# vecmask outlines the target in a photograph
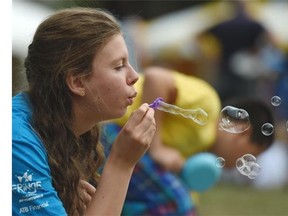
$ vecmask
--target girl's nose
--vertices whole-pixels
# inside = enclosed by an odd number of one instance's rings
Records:
[[[139,77],[138,73],[134,70],[132,66],[130,66],[130,70],[129,70],[130,72],[128,76],[127,83],[129,85],[133,85],[138,81]]]

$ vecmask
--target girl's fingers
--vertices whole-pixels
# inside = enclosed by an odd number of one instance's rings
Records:
[[[84,180],[80,180],[80,188],[81,198],[82,198],[84,203],[83,204],[83,208],[85,205],[85,209],[88,205],[89,207],[90,202],[92,201],[92,197],[96,191],[96,188],[92,185],[86,181]]]
[[[84,180],[80,180],[80,184],[82,185],[83,189],[85,189],[88,194],[92,196],[96,191],[96,188],[88,182]]]
[[[138,125],[142,120],[143,118],[146,114],[149,109],[149,105],[146,103],[145,103],[141,105],[137,110],[133,111],[127,123],[128,127],[131,123],[131,127]]]

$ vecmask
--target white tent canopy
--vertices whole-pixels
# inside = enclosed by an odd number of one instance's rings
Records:
[[[12,9],[13,20],[12,37],[12,49],[13,55],[16,55],[20,57],[25,57],[27,54],[27,49],[32,40],[34,32],[35,32],[39,24],[49,15],[54,11],[48,8],[43,5],[39,4],[25,0],[13,0]]]

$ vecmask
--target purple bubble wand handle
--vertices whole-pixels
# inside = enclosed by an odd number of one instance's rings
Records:
[[[200,108],[196,109],[183,109],[174,105],[166,103],[162,100],[164,99],[160,97],[155,100],[154,101],[153,103],[149,104],[149,107],[173,114],[178,115],[180,115],[186,118],[190,118],[191,119],[195,122],[200,125],[205,125],[208,121],[208,115],[204,110]]]
[[[163,103],[163,98],[160,97],[156,99],[152,102],[154,103],[149,104],[149,108],[150,107],[154,109],[158,109],[158,108],[161,104],[162,101]]]

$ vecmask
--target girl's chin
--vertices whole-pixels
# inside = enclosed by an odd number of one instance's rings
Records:
[[[120,112],[114,115],[116,116],[113,118],[120,118],[124,116],[127,111],[127,108],[123,109],[122,111],[118,111]]]

